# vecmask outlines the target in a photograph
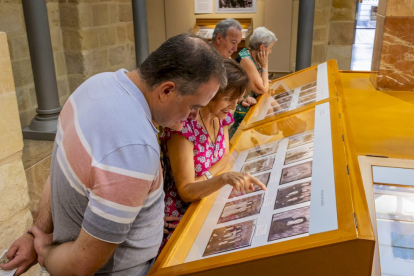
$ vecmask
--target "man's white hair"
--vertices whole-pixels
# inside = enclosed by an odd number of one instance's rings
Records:
[[[238,29],[240,32],[242,29],[242,27],[240,23],[236,20],[232,18],[228,18],[224,20],[221,20],[216,26],[213,32],[212,41],[216,41],[215,40],[218,34],[221,34],[223,38],[226,38],[227,32],[228,29],[232,27]]]

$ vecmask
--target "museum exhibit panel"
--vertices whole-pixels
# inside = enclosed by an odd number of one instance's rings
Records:
[[[222,274],[293,275],[370,275],[375,244],[374,236],[361,180],[357,177],[356,164],[349,156],[355,154],[346,127],[342,100],[337,95],[342,93],[336,61],[329,61],[322,64],[285,77],[279,86],[285,90],[277,91],[276,87],[269,97],[293,90],[292,99],[296,97],[296,102],[317,92],[308,104],[244,125],[232,139],[231,158],[226,170],[249,172],[267,186],[266,192],[256,188],[248,194],[241,194],[228,185],[215,193],[191,205],[151,270],[149,275],[183,275],[187,274],[206,275]],[[266,102],[263,95],[256,109],[251,109],[244,121],[252,120],[252,113],[259,112]],[[308,92],[299,97],[300,92],[315,88],[315,80],[317,84],[315,92]],[[324,90],[323,99],[318,98],[318,89]],[[325,78],[318,77],[318,72],[324,72]]]
[[[271,81],[269,85],[269,94],[265,94],[258,98],[258,103],[252,107],[239,127],[239,131],[254,126],[282,117],[287,116],[295,112],[306,109],[306,106],[311,106],[325,101],[339,96],[341,92],[341,87],[334,84],[340,82],[338,68],[335,60],[328,61],[308,68],[281,78]]]
[[[359,162],[368,203],[371,219],[377,243],[374,257],[373,270],[372,275],[378,275],[382,273],[384,275],[411,275],[414,270],[414,226],[414,160],[406,160],[400,159],[359,156]]]

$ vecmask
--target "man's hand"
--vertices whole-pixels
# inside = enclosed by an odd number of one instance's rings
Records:
[[[26,233],[14,242],[10,247],[6,254],[6,255],[10,262],[6,264],[0,264],[0,268],[4,270],[12,270],[18,268],[14,275],[17,276],[21,275],[37,263],[37,255],[35,251],[34,244],[34,239],[31,235]]]
[[[168,234],[171,232],[167,229],[175,229],[178,223],[170,223],[175,221],[179,222],[180,220],[180,218],[179,217],[175,217],[165,216],[164,219],[164,234]]]
[[[248,173],[238,172],[227,172],[220,175],[218,176],[221,177],[225,184],[228,184],[234,187],[236,191],[243,192],[241,193],[246,194],[255,190],[254,185],[258,185],[261,189],[265,191],[267,189],[265,185],[260,181],[252,176]]]
[[[53,240],[53,234],[48,234],[44,233],[41,229],[35,226],[34,226],[29,229],[29,231],[35,236],[34,243],[34,247],[38,256],[38,261],[41,266],[44,267],[44,261],[48,251],[48,247],[52,244]]]
[[[255,98],[249,96],[245,98],[241,103],[242,106],[245,107],[249,107],[255,105],[257,102]]]

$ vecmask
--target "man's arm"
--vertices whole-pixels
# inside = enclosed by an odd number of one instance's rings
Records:
[[[11,245],[6,255],[10,261],[9,263],[5,264],[0,264],[0,268],[6,270],[10,270],[18,268],[14,275],[18,276],[27,271],[31,267],[37,263],[37,256],[34,247],[34,238],[30,233],[25,233]],[[51,233],[53,230],[53,225],[51,213],[50,194],[50,177],[49,175],[44,186],[41,200],[39,210],[38,217],[36,220],[35,225],[45,233]]]
[[[50,179],[50,175],[49,175],[46,181],[43,191],[39,209],[38,216],[34,224],[36,226],[44,232],[48,234],[52,233],[53,231],[53,224],[51,210],[51,197],[50,192],[51,194]]]
[[[62,276],[71,275],[92,275],[107,262],[117,248],[118,244],[110,243],[100,240],[90,235],[82,229],[76,241],[72,242],[68,242],[58,245],[50,245],[51,241],[49,236],[36,227],[32,227],[31,230],[35,236],[34,245],[39,258],[39,264],[45,267],[50,274]]]

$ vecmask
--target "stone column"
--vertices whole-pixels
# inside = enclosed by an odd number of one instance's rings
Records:
[[[371,80],[375,88],[379,90],[410,91],[414,91],[414,0],[380,0],[378,8],[376,33],[373,52]]]
[[[29,200],[28,189],[23,164],[21,159],[23,146],[23,142],[17,102],[9,52],[6,33],[0,31],[0,146],[0,200],[1,204],[0,211],[0,253],[8,249],[12,242],[22,235],[32,224],[32,216],[29,207]],[[31,269],[27,275],[38,275],[41,268],[37,265]]]

